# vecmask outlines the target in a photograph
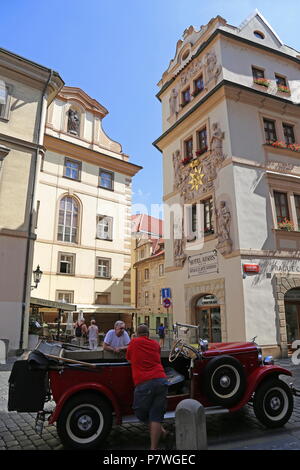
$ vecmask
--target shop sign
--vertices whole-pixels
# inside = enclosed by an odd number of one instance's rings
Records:
[[[208,274],[218,272],[218,261],[217,250],[212,251],[191,256],[188,259],[188,273],[189,277],[194,276]]]

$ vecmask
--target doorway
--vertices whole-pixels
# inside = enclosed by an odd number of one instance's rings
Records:
[[[288,348],[290,349],[292,344],[294,340],[300,339],[300,288],[294,288],[286,292],[284,300],[285,300],[285,310],[286,320],[287,338]]]
[[[217,299],[213,294],[208,294],[201,297],[196,301],[195,312],[196,322],[200,327],[200,337],[203,339],[207,339],[208,341],[213,343],[222,341],[221,336],[221,322],[220,307]]]

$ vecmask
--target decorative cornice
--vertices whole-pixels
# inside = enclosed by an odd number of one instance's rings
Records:
[[[71,156],[79,160],[83,160],[95,165],[129,176],[134,176],[142,167],[108,155],[80,146],[80,145],[65,141],[60,139],[46,134],[44,137],[44,144],[47,149],[61,154]]]

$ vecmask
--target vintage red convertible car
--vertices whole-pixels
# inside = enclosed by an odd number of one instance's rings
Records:
[[[99,352],[99,358],[87,360],[88,352],[83,351],[81,355],[85,357],[85,362],[78,359],[78,351],[74,351],[73,346],[65,344],[41,342],[36,350],[32,351],[27,360],[20,360],[15,363],[9,379],[9,411],[30,412],[37,412],[37,427],[49,413],[48,424],[56,423],[58,434],[64,446],[68,448],[86,449],[97,448],[104,442],[110,432],[113,422],[120,424],[132,418],[133,385],[130,365],[125,358],[117,358],[109,353]],[[177,405],[183,399],[192,398],[202,403],[207,414],[216,413],[235,412],[247,404],[252,404],[257,418],[268,427],[279,427],[284,425],[289,419],[293,410],[293,394],[298,392],[278,377],[282,375],[292,376],[290,371],[276,365],[270,356],[263,359],[258,345],[254,342],[218,343],[210,344],[200,339],[195,344],[190,344],[183,339],[178,339],[178,330],[198,332],[198,326],[176,324],[177,337],[169,354],[162,353],[162,362],[168,375],[169,387],[167,416],[173,416]],[[44,411],[44,403],[53,399],[56,406],[51,412]]]

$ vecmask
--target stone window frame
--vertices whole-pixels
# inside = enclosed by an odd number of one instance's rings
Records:
[[[63,173],[63,177],[69,179],[73,181],[81,182],[82,164],[82,162],[73,158],[66,156],[65,155],[64,162]],[[67,166],[67,162],[73,163],[78,165],[78,177],[76,178],[72,178],[71,176],[67,176],[66,173]]]
[[[99,172],[98,183],[99,188],[104,189],[110,191],[114,191],[114,187],[115,175],[113,171],[108,170],[104,168],[99,168]],[[101,174],[103,173],[110,174],[111,178],[111,187],[108,187],[101,185]]]
[[[111,292],[95,292],[95,299],[94,304],[97,305],[111,305]],[[98,297],[99,296],[103,296],[107,297],[108,301],[107,303],[102,304],[98,302],[96,302],[96,301]]]
[[[274,191],[288,194],[287,195],[289,214],[290,219],[293,223],[294,227],[293,233],[297,238],[299,236],[300,226],[298,225],[298,221],[295,200],[294,195],[300,196],[300,184],[293,182],[293,184],[290,180],[282,178],[276,179],[269,175],[267,177],[269,185],[271,208],[273,219],[274,229],[279,231],[278,227]]]
[[[97,256],[96,259],[96,268],[95,277],[101,279],[111,279],[112,260],[113,259],[109,258],[100,256]],[[99,260],[105,261],[108,262],[108,272],[107,276],[103,276],[99,274],[98,268],[99,264]]]
[[[186,86],[185,86],[181,92],[180,93],[180,107],[183,108],[189,104],[191,102],[192,98],[191,86],[190,84]],[[185,100],[184,96],[187,91],[189,92],[189,101]]]
[[[96,217],[96,239],[100,240],[109,241],[113,241],[113,217],[101,214],[98,214]],[[101,221],[101,220],[106,219],[108,222],[108,236],[106,237],[101,237],[98,231],[98,226]]]
[[[9,121],[11,113],[11,101],[13,90],[14,87],[10,84],[3,80],[5,83],[6,88],[7,92],[7,100],[5,105],[2,105],[0,105],[0,121],[7,122]],[[2,107],[2,106],[3,106],[3,110]]]
[[[67,302],[65,303],[73,304],[74,302],[74,291],[69,290],[57,289],[55,294],[56,300],[56,301],[60,302],[64,302],[63,301],[62,299],[59,299],[59,294],[65,294],[70,295],[70,300]]]
[[[275,125],[276,136],[276,140],[279,141],[285,142],[285,139],[283,125],[284,124],[294,127],[293,128],[295,139],[295,143],[300,143],[300,131],[298,123],[289,119],[286,119],[277,115],[269,113],[263,113],[259,112],[259,120],[261,124],[262,140],[263,144],[266,144],[266,139],[264,127],[264,119],[274,121]]]
[[[73,276],[75,275],[75,271],[76,255],[75,253],[63,252],[58,252],[57,265],[57,273],[58,275]],[[67,256],[71,258],[72,258],[71,265],[71,269],[69,273],[65,273],[60,271],[60,267],[62,260],[62,256]]]
[[[73,246],[76,245],[80,245],[81,241],[81,236],[82,214],[82,205],[81,201],[78,197],[73,194],[69,192],[70,193],[65,193],[61,195],[58,199],[57,204],[57,208],[56,212],[57,216],[56,220],[55,233],[56,240],[60,243],[68,244]],[[78,222],[77,227],[76,238],[75,242],[62,240],[59,240],[58,237],[59,218],[60,206],[61,202],[65,197],[69,197],[73,199],[74,199],[78,206]]]

